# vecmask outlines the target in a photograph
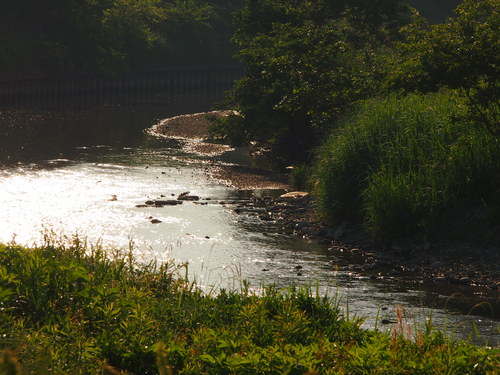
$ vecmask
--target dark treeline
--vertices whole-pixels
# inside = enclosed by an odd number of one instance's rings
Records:
[[[192,0],[104,0],[100,1],[86,0],[20,0],[13,2],[2,2],[0,6],[0,70],[3,76],[14,76],[19,73],[54,75],[81,73],[105,73],[112,74],[130,71],[162,69],[173,67],[197,67],[235,64],[232,59],[235,49],[229,40],[233,31],[232,13],[242,7],[242,0],[223,1],[217,0],[204,1]]]
[[[235,45],[230,41],[234,28],[232,20],[234,13],[243,7],[245,0],[221,1],[217,0],[62,0],[19,0],[0,3],[0,75],[5,78],[34,75],[58,75],[72,73],[114,73],[184,66],[193,67],[235,64],[232,58],[236,51]],[[450,14],[458,0],[435,1],[421,0],[409,0],[410,5],[417,7],[431,22],[440,21]],[[264,18],[270,19],[271,14],[262,14]],[[258,7],[259,1],[255,1],[254,7]]]

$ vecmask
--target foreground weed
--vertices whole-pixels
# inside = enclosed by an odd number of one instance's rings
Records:
[[[183,278],[176,275],[177,266],[170,264],[138,264],[129,254],[122,256],[106,252],[101,248],[90,248],[55,246],[28,249],[13,245],[0,245],[0,285],[2,289],[0,324],[0,373],[13,374],[47,373],[70,374],[268,374],[350,374],[354,373],[493,374],[499,367],[497,349],[475,347],[467,343],[453,343],[429,330],[416,334],[415,339],[399,333],[393,335],[360,329],[360,321],[344,319],[335,300],[312,293],[311,288],[289,288],[284,290],[267,285],[258,296],[245,288],[241,291],[224,290],[207,295]]]

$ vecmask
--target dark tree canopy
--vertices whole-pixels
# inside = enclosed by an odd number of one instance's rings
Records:
[[[35,71],[52,74],[83,72],[101,72],[114,73],[122,71],[173,66],[228,64],[236,49],[229,41],[233,32],[232,13],[241,7],[241,0],[233,0],[228,2],[193,0],[61,0],[18,0],[1,2],[0,9],[0,71]]]
[[[235,143],[258,139],[272,143],[277,152],[293,158],[302,158],[324,133],[325,127],[352,103],[375,94],[379,90],[380,78],[387,68],[379,57],[381,51],[389,47],[400,37],[398,30],[410,20],[409,7],[397,0],[366,0],[344,1],[322,0],[318,1],[306,0],[283,1],[265,0],[248,1],[236,17],[237,27],[234,39],[240,48],[238,56],[247,68],[247,74],[237,85],[230,95],[230,102],[238,111],[240,115],[230,117],[215,128],[215,132]]]

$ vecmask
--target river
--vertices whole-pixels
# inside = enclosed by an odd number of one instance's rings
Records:
[[[237,191],[212,179],[209,172],[214,164],[225,162],[252,163],[245,153],[233,152],[230,157],[216,159],[189,151],[184,140],[152,137],[145,131],[163,118],[208,110],[213,100],[199,97],[160,106],[110,106],[91,109],[2,111],[0,119],[0,242],[14,241],[26,245],[41,243],[47,238],[63,240],[77,236],[93,244],[132,250],[137,259],[144,262],[173,260],[178,264],[186,263],[189,277],[208,292],[222,288],[240,288],[245,279],[256,292],[264,285],[275,284],[284,288],[293,285],[310,285],[314,292],[335,296],[347,314],[365,317],[364,327],[391,330],[391,324],[382,324],[387,320],[393,320],[398,308],[403,309],[408,323],[414,327],[423,325],[430,317],[434,325],[458,337],[496,346],[500,344],[498,300],[489,299],[485,309],[473,307],[484,300],[473,289],[409,282],[387,278],[374,280],[351,272],[339,270],[327,248],[309,240],[282,235],[275,224],[259,220],[257,215],[238,215],[234,209],[239,203],[253,196],[277,195],[282,191]],[[177,195],[186,191],[201,197],[200,201],[159,208],[141,206],[146,200]]]

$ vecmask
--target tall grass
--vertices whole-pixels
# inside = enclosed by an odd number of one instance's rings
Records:
[[[207,295],[177,275],[174,265],[136,264],[130,253],[110,255],[101,248],[86,248],[77,244],[69,247],[51,245],[28,249],[13,245],[0,245],[0,289],[2,296],[0,303],[0,374],[315,374],[413,373],[426,374],[492,374],[499,369],[499,350],[476,347],[464,342],[448,342],[437,332],[415,330],[415,337],[399,334],[390,334],[360,329],[360,320],[348,320],[341,316],[338,308],[330,298],[314,295],[309,288],[291,288],[284,290],[269,285],[259,297],[244,288],[240,291],[221,290],[218,294]]]
[[[316,169],[316,192],[319,198],[322,214],[334,222],[349,218],[363,221],[377,238],[389,238],[419,233],[428,233],[459,205],[465,202],[479,202],[496,206],[500,201],[500,141],[479,124],[468,123],[465,119],[465,107],[459,98],[447,90],[436,94],[426,95],[392,96],[386,99],[366,101],[354,115],[350,116],[320,149]]]

